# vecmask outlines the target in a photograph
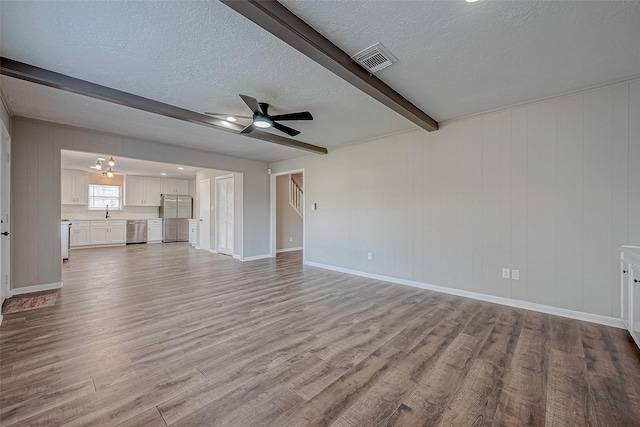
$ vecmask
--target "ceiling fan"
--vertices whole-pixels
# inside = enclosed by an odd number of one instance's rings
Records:
[[[233,122],[236,118],[251,119],[252,123],[239,132],[242,133],[251,133],[257,128],[267,128],[272,127],[290,136],[294,136],[299,135],[300,131],[278,123],[278,121],[301,120],[313,120],[311,113],[307,111],[303,112],[293,113],[278,115],[268,115],[269,103],[258,102],[255,98],[245,95],[240,94],[239,96],[252,111],[253,117],[245,116],[235,116],[227,114],[222,114],[207,112],[203,114],[214,116],[225,117],[227,121]]]

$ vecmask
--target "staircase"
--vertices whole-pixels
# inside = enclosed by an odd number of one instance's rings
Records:
[[[300,217],[303,217],[303,191],[301,187],[294,179],[292,175],[289,175],[289,202],[293,209],[297,212]]]

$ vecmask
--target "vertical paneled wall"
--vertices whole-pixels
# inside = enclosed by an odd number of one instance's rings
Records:
[[[619,246],[626,244],[640,245],[640,80],[554,99],[444,124],[437,133],[418,131],[368,141],[333,150],[326,156],[311,156],[270,164],[275,173],[305,167],[307,261],[607,316],[619,316]],[[501,268],[520,269],[520,280],[501,279]],[[310,211],[309,204],[318,203],[318,211]],[[367,260],[367,252],[372,252],[372,261]]]

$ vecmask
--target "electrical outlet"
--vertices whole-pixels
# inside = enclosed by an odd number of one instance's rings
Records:
[[[290,238],[290,242],[293,242],[293,238],[291,236]]]
[[[502,271],[502,278],[507,279],[511,278],[510,277],[510,270],[507,268],[503,268]]]
[[[372,258],[372,253],[370,252],[368,252],[367,255],[368,260],[371,260]]]
[[[516,269],[512,270],[512,279],[515,280],[519,280],[520,278],[520,271]]]

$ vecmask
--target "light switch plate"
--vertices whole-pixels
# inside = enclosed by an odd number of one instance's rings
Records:
[[[520,278],[520,274],[519,270],[514,269],[513,271],[512,269],[512,279],[515,280],[519,280]]]
[[[503,268],[502,271],[502,278],[507,279],[511,278],[510,277],[510,270],[507,268]]]

